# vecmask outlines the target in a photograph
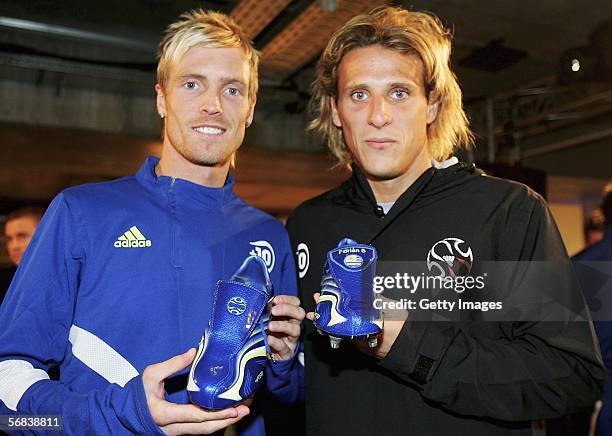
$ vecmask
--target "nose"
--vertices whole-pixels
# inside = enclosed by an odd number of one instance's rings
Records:
[[[10,240],[12,241],[7,241],[7,250],[10,252],[15,252],[24,251],[27,246],[27,242],[26,241],[16,240]]]
[[[377,128],[381,128],[391,123],[392,117],[389,103],[385,99],[381,97],[376,97],[371,100],[371,104],[370,111],[368,119],[369,124]]]
[[[215,115],[223,113],[220,96],[216,89],[210,89],[204,94],[201,107],[201,111],[209,115]]]

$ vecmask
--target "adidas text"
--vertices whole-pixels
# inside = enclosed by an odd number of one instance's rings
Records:
[[[136,226],[132,226],[131,228],[122,235],[118,237],[114,244],[113,244],[115,248],[137,248],[152,247],[152,241],[146,238],[142,233]]]
[[[135,240],[129,241],[125,240],[121,241],[117,240],[114,244],[114,247],[119,248],[134,248],[151,247],[152,245],[152,241],[150,240]]]

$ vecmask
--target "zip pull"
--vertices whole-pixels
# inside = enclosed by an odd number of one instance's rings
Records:
[[[169,187],[169,192],[173,192],[173,188],[176,180],[176,178],[172,177],[171,180],[170,189]]]

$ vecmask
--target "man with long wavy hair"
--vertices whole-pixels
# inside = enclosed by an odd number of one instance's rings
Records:
[[[461,268],[474,275],[486,261],[543,262],[553,265],[554,274],[541,277],[547,291],[569,301],[580,297],[563,244],[543,199],[524,185],[487,176],[453,156],[453,151],[471,144],[472,138],[462,106],[460,88],[450,67],[451,35],[434,15],[391,7],[383,7],[353,18],[334,33],[318,62],[313,101],[318,113],[310,128],[322,134],[339,165],[350,167],[352,176],[340,186],[302,204],[289,219],[287,226],[298,258],[300,295],[311,320],[326,253],[345,237],[376,246],[380,266],[385,262],[426,262],[430,272],[454,279]],[[306,418],[309,435],[374,435],[500,435],[531,434],[531,421],[561,415],[592,404],[599,397],[606,376],[589,322],[551,322],[525,321],[491,322],[455,321],[418,320],[415,309],[383,311],[384,327],[376,348],[357,340],[330,350],[328,339],[308,329],[305,336]]]

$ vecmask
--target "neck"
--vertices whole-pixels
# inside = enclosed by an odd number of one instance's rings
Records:
[[[384,180],[376,179],[366,174],[366,177],[375,197],[377,203],[394,203],[425,171],[431,167],[431,162],[428,160],[419,163],[419,165],[414,165],[406,172],[392,179]]]
[[[155,169],[157,176],[166,176],[183,179],[200,185],[212,188],[219,188],[224,186],[229,169],[230,164],[229,159],[227,162],[213,166],[198,165],[188,161],[182,156],[169,144],[164,144],[160,160]]]

